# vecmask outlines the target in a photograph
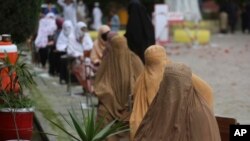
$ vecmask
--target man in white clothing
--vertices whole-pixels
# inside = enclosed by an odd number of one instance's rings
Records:
[[[70,20],[72,22],[73,26],[75,26],[77,22],[77,4],[76,0],[59,0],[57,1],[59,5],[63,8],[63,16],[65,20]]]
[[[100,29],[99,28],[102,24],[102,12],[100,8],[99,7],[99,3],[97,2],[96,1],[94,5],[96,6],[93,8],[92,14],[93,16],[93,23],[92,28],[96,30]]]

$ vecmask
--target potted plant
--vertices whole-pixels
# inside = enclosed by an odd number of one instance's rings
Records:
[[[81,107],[81,117],[79,117],[76,113],[74,109],[72,107],[72,111],[68,111],[70,117],[69,121],[65,116],[61,114],[62,117],[65,121],[72,129],[76,133],[71,133],[66,129],[53,121],[49,119],[47,119],[57,127],[62,130],[62,131],[73,139],[79,141],[103,141],[109,137],[117,134],[129,131],[129,126],[120,121],[116,120],[113,121],[106,125],[104,125],[104,119],[96,120],[94,108],[88,109],[85,113]]]
[[[10,62],[8,55],[5,52],[5,57],[0,59],[0,75],[1,73],[0,80],[0,122],[1,120],[0,129],[0,141],[2,141],[14,139],[31,140],[33,127],[33,120],[34,102],[23,92],[24,88],[30,88],[31,86],[36,84],[32,76],[26,63],[22,61],[19,61],[18,57],[16,63]]]

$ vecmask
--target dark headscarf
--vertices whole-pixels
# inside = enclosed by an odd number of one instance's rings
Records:
[[[131,0],[128,7],[128,13],[129,17],[126,29],[125,37],[127,38],[129,48],[138,55],[143,62],[144,62],[144,52],[148,46],[155,44],[155,41],[154,28],[150,18],[147,13],[145,7],[141,4],[139,0]]]
[[[194,88],[192,82],[192,74],[190,68],[189,68],[183,64],[172,63],[167,65],[165,69],[164,76],[159,89],[158,93],[150,106],[148,111],[142,121],[136,133],[135,137],[135,141],[221,141],[218,126],[215,118],[212,112],[203,98]]]

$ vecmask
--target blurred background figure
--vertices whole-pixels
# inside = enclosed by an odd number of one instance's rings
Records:
[[[220,5],[220,12],[219,16],[220,26],[220,32],[224,34],[228,32],[228,9],[227,2],[221,2]]]
[[[118,15],[116,10],[115,9],[111,9],[109,15],[110,13],[109,17],[110,15],[109,21],[109,25],[111,29],[111,31],[118,32],[120,28],[120,19]]]
[[[49,50],[49,74],[52,76],[59,75],[60,71],[60,52],[57,51],[56,46],[57,41],[60,33],[62,29],[63,21],[63,19],[61,18],[57,18],[56,20],[56,24],[57,28],[53,36],[53,38],[51,42],[53,41],[53,44],[50,45]]]
[[[146,9],[141,3],[139,0],[131,0],[128,6],[128,13],[129,17],[128,22],[126,28],[126,32],[124,36],[127,38],[128,45],[131,50],[138,55],[143,62],[144,64],[144,52],[148,46],[155,44],[155,36],[154,27],[150,18],[148,14],[147,13]]]
[[[247,21],[248,27],[248,32],[250,35],[250,2],[248,2],[246,6],[246,11],[248,22]]]
[[[99,2],[95,2],[94,5],[94,7],[92,12],[93,22],[92,27],[94,30],[98,30],[99,28],[102,24],[102,17],[103,15],[101,9],[99,7]]]
[[[41,18],[39,22],[38,33],[36,38],[35,41],[36,48],[38,49],[40,57],[40,60],[43,68],[45,69],[47,60],[48,58],[48,45],[52,44],[52,42],[50,42],[51,36],[53,36],[57,28],[55,20],[55,15],[52,13],[48,13],[45,17]]]
[[[62,84],[64,80],[66,83],[67,77],[67,72],[66,63],[65,59],[63,60],[62,56],[66,54],[66,51],[69,45],[69,43],[70,37],[74,37],[74,28],[71,21],[67,20],[65,22],[64,20],[62,27],[62,31],[60,33],[56,43],[56,49],[58,53],[59,64],[60,68],[60,80],[59,78],[60,84]]]
[[[73,26],[75,26],[77,22],[76,13],[77,9],[77,5],[76,0],[59,0],[57,1],[59,5],[63,8],[63,16],[65,20],[70,20],[72,22]]]
[[[237,5],[235,1],[233,0],[229,0],[228,7],[228,16],[230,31],[232,33],[236,32],[235,31],[238,20],[238,11],[239,13],[238,9],[239,10]]]
[[[81,52],[80,52],[79,53],[79,57],[81,53],[83,55],[80,56],[85,57],[89,56],[90,55],[84,56],[84,52],[89,52],[89,54],[93,47],[93,42],[88,31],[86,23],[82,22],[78,22],[75,29],[75,36],[77,43],[79,43],[80,46],[79,47],[79,51],[80,51],[80,47],[81,48]],[[74,48],[72,51],[76,51]]]
[[[88,9],[83,1],[84,0],[80,0],[78,3],[77,8],[77,21],[81,21],[87,23],[88,23]]]
[[[246,3],[243,3],[241,13],[241,17],[242,31],[244,34],[247,30],[249,34],[250,32],[250,2]]]
[[[241,9],[241,21],[242,33],[243,33],[247,32],[245,31],[248,30],[248,21],[246,9],[246,3],[243,3]]]
[[[58,11],[55,6],[51,1],[48,1],[47,4],[43,4],[42,7],[42,13],[45,15],[49,13],[50,12],[55,14],[56,16],[58,13]]]

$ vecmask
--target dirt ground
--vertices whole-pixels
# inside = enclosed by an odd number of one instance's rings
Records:
[[[193,72],[201,77],[209,83],[213,87],[215,103],[214,104],[214,110],[216,115],[236,118],[240,124],[250,124],[250,34],[246,35],[239,33],[234,34],[224,35],[218,34],[212,35],[211,44],[197,48],[191,48],[186,45],[171,44],[167,47],[167,51],[170,58],[175,61],[182,62],[186,64],[191,67]]]

